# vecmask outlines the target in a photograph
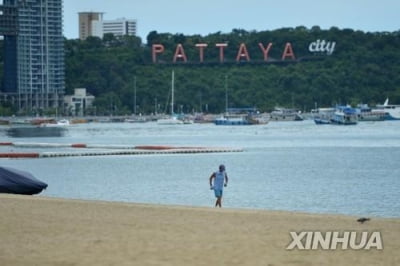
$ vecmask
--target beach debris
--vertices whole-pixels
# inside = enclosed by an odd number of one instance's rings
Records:
[[[357,219],[358,222],[362,224],[365,222],[370,220],[370,218],[367,218],[364,217]]]

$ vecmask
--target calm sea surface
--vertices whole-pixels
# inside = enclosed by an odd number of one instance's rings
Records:
[[[366,122],[353,126],[315,125],[312,121],[296,122],[271,122],[267,125],[253,126],[217,126],[210,124],[200,124],[167,126],[154,123],[133,124],[127,123],[95,123],[70,126],[65,137],[49,138],[10,138],[5,133],[5,128],[0,128],[0,140],[15,142],[110,144],[145,145],[172,145],[244,148],[244,152],[235,153],[143,155],[47,158],[34,159],[0,159],[0,165],[13,167],[30,172],[50,186],[40,195],[65,198],[201,206],[213,206],[214,200],[213,192],[209,190],[208,179],[212,172],[217,170],[219,164],[225,164],[230,181],[224,193],[224,206],[232,208],[251,208],[294,211],[389,217],[400,217],[400,121]],[[59,151],[52,148],[33,149],[2,146],[0,152],[17,151]]]

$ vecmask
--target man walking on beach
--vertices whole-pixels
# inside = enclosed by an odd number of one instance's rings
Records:
[[[215,203],[215,207],[222,207],[222,203],[223,187],[226,187],[228,183],[228,176],[226,172],[225,171],[225,167],[222,163],[219,167],[219,171],[212,173],[212,174],[209,179],[210,189],[214,190],[215,196],[217,199]]]

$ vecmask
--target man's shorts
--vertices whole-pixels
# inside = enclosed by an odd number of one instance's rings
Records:
[[[222,197],[223,194],[223,190],[221,189],[214,189],[215,197]]]

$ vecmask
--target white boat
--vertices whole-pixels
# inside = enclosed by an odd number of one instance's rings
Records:
[[[382,110],[373,110],[366,104],[360,104],[355,108],[357,115],[357,117],[359,122],[370,121],[381,121],[385,120],[386,113]]]
[[[179,117],[175,116],[170,116],[172,117],[168,117],[160,119],[157,120],[157,124],[162,125],[180,125],[185,123],[181,120],[177,118]]]
[[[42,127],[61,127],[68,126],[70,125],[70,121],[66,119],[62,119],[60,120],[59,120],[54,123],[43,123],[39,125]]]
[[[228,115],[224,115],[216,119],[215,120],[215,124],[218,125],[251,125],[251,123],[246,115],[232,115],[226,114]]]
[[[139,116],[139,117],[126,118],[124,121],[124,122],[129,123],[143,123],[147,122],[146,118],[144,117]]]
[[[167,117],[160,119],[157,120],[157,124],[162,125],[173,125],[184,124],[184,122],[177,117],[174,113],[174,71],[172,71],[171,80],[171,115]]]
[[[273,121],[302,121],[303,119],[299,111],[292,109],[291,109],[276,107],[274,111],[271,112],[270,116],[270,120]]]
[[[397,105],[389,104],[389,99],[387,98],[383,105],[377,105],[375,110],[380,110],[385,112],[385,120],[400,120],[400,105]]]
[[[337,106],[335,111],[332,116],[330,122],[332,123],[330,124],[347,125],[353,125],[357,124],[357,115],[355,109],[347,106]]]
[[[315,123],[319,125],[327,124],[331,124],[331,119],[333,115],[335,112],[335,108],[319,108],[315,110],[313,110],[313,118]]]

